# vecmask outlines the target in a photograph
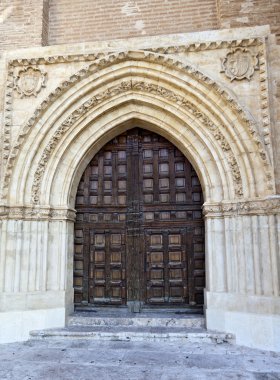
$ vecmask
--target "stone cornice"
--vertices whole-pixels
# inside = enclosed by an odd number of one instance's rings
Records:
[[[280,196],[272,196],[272,197],[260,199],[253,199],[242,201],[238,201],[232,202],[228,201],[213,203],[208,202],[203,205],[203,213],[206,218],[214,218],[221,217],[219,218],[230,217],[234,217],[240,215],[271,215],[280,214]]]
[[[76,213],[75,209],[63,208],[56,208],[35,206],[0,206],[0,220],[38,220],[42,221],[47,220],[47,221],[58,220],[64,220],[75,221]]]

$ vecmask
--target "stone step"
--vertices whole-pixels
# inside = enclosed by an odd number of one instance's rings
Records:
[[[170,313],[139,313],[135,314],[124,312],[119,313],[107,311],[94,312],[77,312],[67,318],[67,326],[124,326],[147,327],[168,327],[201,328],[205,327],[205,318],[201,315],[190,315]]]
[[[175,341],[199,343],[234,343],[234,337],[232,334],[213,332],[202,328],[190,329],[179,327],[159,327],[115,326],[70,326],[65,328],[31,331],[30,334],[30,339],[34,340],[51,339],[88,339],[100,341],[100,340],[131,341]]]

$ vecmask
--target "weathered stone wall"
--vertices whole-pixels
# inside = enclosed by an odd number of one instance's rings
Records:
[[[1,0],[0,5],[0,51],[7,50],[12,50],[32,46],[43,46],[47,44],[48,36],[48,26],[49,0]]]

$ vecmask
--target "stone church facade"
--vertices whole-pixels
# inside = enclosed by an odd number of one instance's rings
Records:
[[[205,268],[205,282],[196,285],[204,294],[204,312],[208,329],[235,334],[237,344],[280,351],[280,131],[280,76],[279,61],[280,1],[198,1],[193,10],[190,1],[128,1],[102,2],[103,7],[90,6],[88,1],[79,0],[80,8],[72,1],[13,1],[2,4],[0,29],[2,33],[0,64],[1,170],[0,226],[0,343],[27,339],[30,330],[64,326],[67,317],[74,309],[74,284],[78,303],[91,303],[89,294],[79,299],[79,273],[85,282],[85,258],[79,259],[76,245],[81,243],[82,251],[88,243],[79,241],[79,185],[94,157],[111,141],[136,128],[162,137],[187,159],[197,176],[203,193],[203,206],[196,190],[192,195],[204,216],[204,261],[186,275],[186,289],[189,277],[195,276],[201,268]],[[167,190],[160,191],[161,183],[170,186],[187,178],[173,174],[169,177],[153,172],[143,183],[158,189],[159,199],[145,212],[145,194],[155,200],[156,194],[147,190],[133,215],[141,218],[161,210],[167,230],[171,228],[172,215],[187,210],[183,192],[174,187],[174,202],[164,208],[160,199],[166,199]],[[114,166],[110,178],[100,184],[100,171],[93,179],[90,214],[106,220],[94,198],[99,199],[102,185],[106,199],[130,194],[114,191]],[[137,305],[161,296],[159,285],[155,285],[153,295],[142,299],[123,290],[123,303]],[[180,297],[187,305],[194,305],[197,301],[181,294],[175,278],[168,297],[164,301],[177,303]],[[127,262],[137,245],[128,239],[123,243]],[[105,297],[100,286],[100,297],[95,292],[92,303]],[[154,227],[156,240],[161,234],[161,223]],[[103,14],[106,6],[110,9],[106,21]],[[128,272],[121,280],[132,281]],[[103,227],[104,231],[113,227],[113,222]],[[100,252],[101,258],[103,250],[95,247],[93,253]],[[98,281],[94,274],[92,279],[97,289]],[[179,248],[170,250],[175,258]],[[132,222],[127,227],[139,231]],[[153,10],[146,7],[154,2]],[[120,299],[117,288],[115,299]],[[131,172],[126,166],[128,179]]]

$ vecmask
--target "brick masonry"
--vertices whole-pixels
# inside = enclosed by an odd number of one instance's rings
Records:
[[[280,0],[145,0],[131,1],[119,0],[0,0],[0,51],[32,46],[63,44],[142,36],[157,35],[187,32],[269,24],[273,33],[277,35],[278,40],[280,44]]]

